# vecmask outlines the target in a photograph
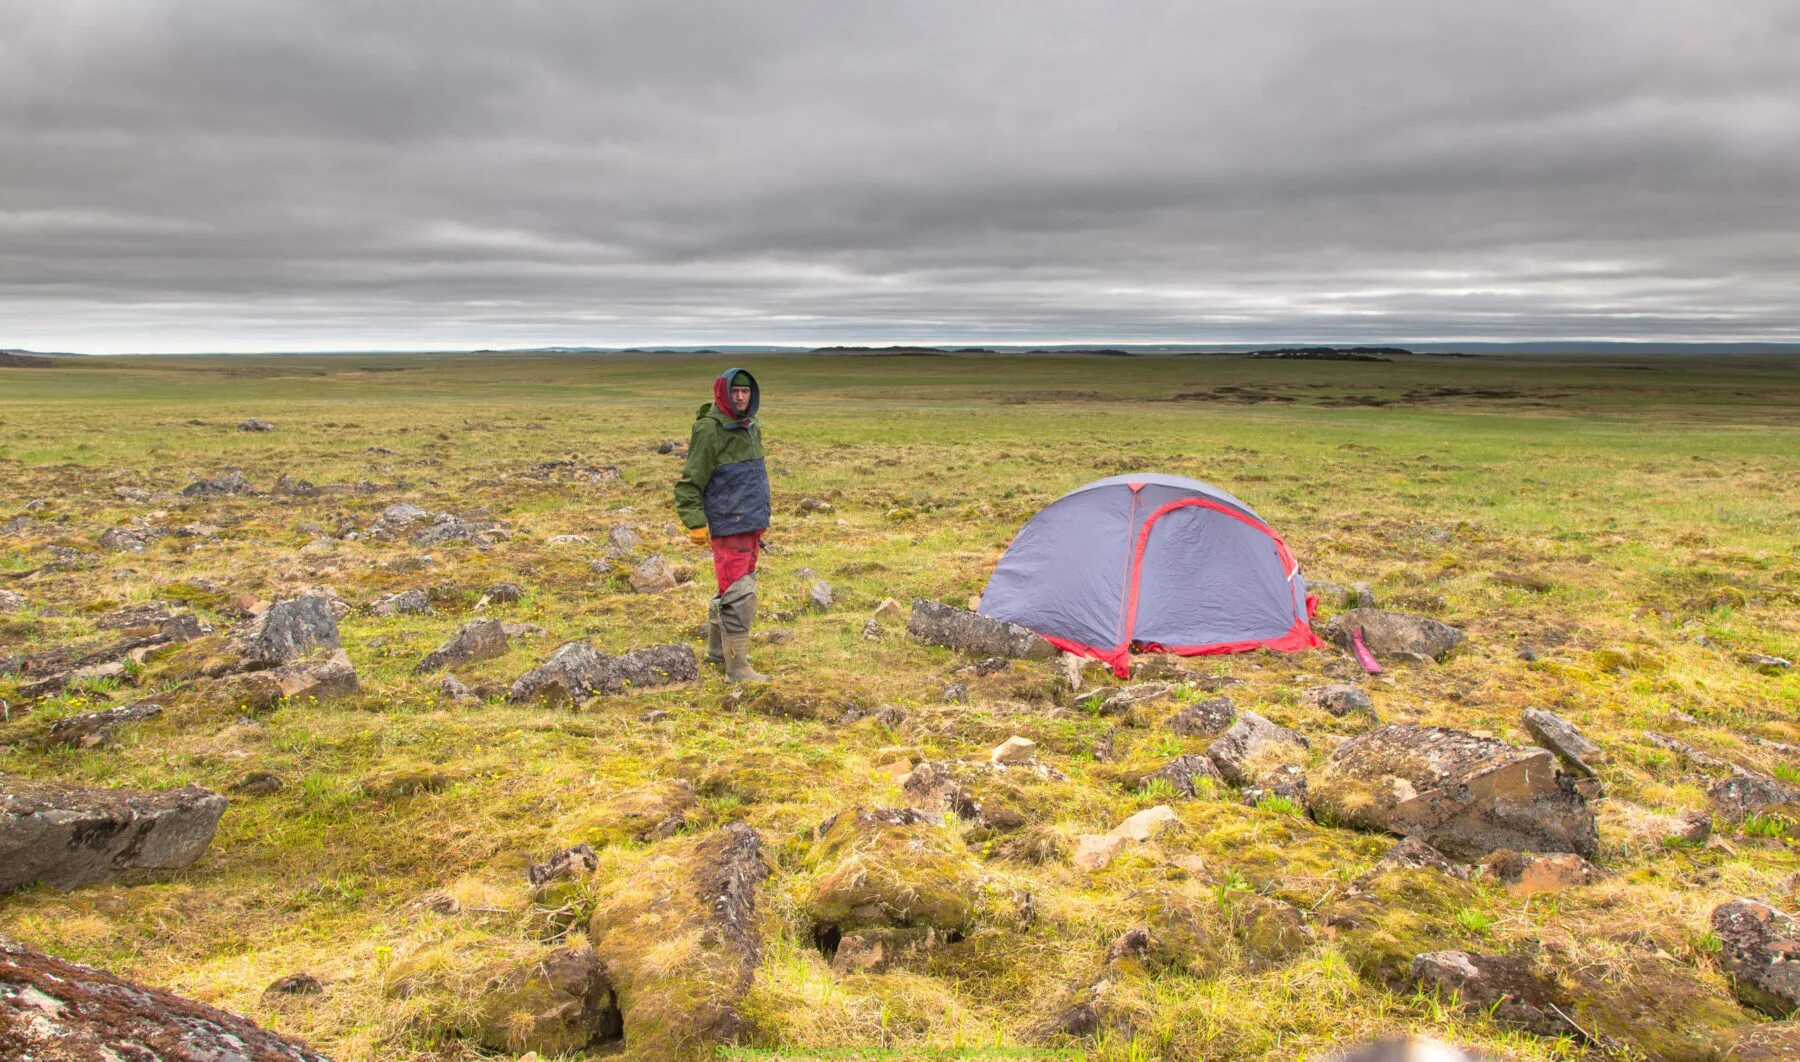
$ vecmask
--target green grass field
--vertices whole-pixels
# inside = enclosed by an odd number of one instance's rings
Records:
[[[688,836],[740,818],[761,832],[776,866],[757,894],[761,958],[743,1005],[750,1047],[1072,1045],[1099,1059],[1299,1059],[1340,1042],[1411,1029],[1522,1059],[1703,1057],[1707,1031],[1757,1019],[1733,1001],[1706,920],[1716,903],[1744,895],[1797,905],[1795,825],[1779,818],[1719,824],[1714,844],[1644,846],[1602,809],[1602,882],[1548,895],[1518,897],[1490,882],[1413,881],[1351,931],[1327,918],[1393,839],[1319,825],[1281,803],[1246,808],[1229,791],[1173,803],[1181,825],[1089,875],[1065,858],[1075,839],[1168,798],[1119,781],[1207,744],[1161,728],[1187,690],[1119,729],[1106,761],[1092,749],[1117,724],[1055,686],[1053,664],[1025,664],[971,683],[970,705],[940,703],[961,657],[863,626],[884,597],[967,602],[1025,519],[1075,485],[1133,469],[1196,476],[1234,492],[1278,528],[1312,579],[1372,582],[1383,605],[1461,626],[1470,641],[1442,666],[1398,668],[1369,685],[1383,721],[1454,726],[1528,744],[1519,713],[1533,704],[1559,712],[1608,750],[1602,805],[1711,811],[1702,779],[1642,736],[1649,729],[1778,777],[1800,778],[1800,759],[1754,739],[1800,745],[1800,676],[1747,667],[1740,653],[1800,656],[1800,361],[1774,358],[1408,358],[1389,364],[1260,361],[1226,357],[341,356],[86,359],[50,369],[0,369],[0,522],[27,513],[48,526],[0,539],[0,576],[32,570],[72,547],[92,560],[2,583],[31,603],[0,618],[0,657],[92,637],[94,615],[130,603],[182,599],[224,631],[230,595],[270,599],[325,585],[354,605],[341,630],[365,690],[352,699],[251,712],[175,681],[179,656],[148,663],[130,686],[19,706],[15,680],[1,677],[0,773],[108,785],[226,789],[250,771],[274,771],[288,784],[274,796],[234,797],[207,855],[153,882],[0,897],[0,933],[243,1014],[349,1062],[487,1057],[473,1033],[490,971],[534,956],[559,923],[529,892],[526,865],[594,837],[601,868],[570,900],[584,913]],[[723,679],[593,701],[578,710],[446,703],[412,665],[464,622],[484,586],[511,580],[529,594],[495,613],[548,631],[457,675],[509,682],[567,639],[590,637],[607,651],[695,638],[711,588],[707,557],[681,534],[669,495],[681,458],[655,453],[659,439],[682,440],[716,373],[731,363],[757,372],[775,501],[758,627],[792,632],[754,657],[790,703],[899,705],[905,721],[838,724],[729,701]],[[1031,893],[1037,914],[1029,929],[977,915],[961,939],[888,973],[839,974],[815,946],[810,899],[825,871],[811,830],[843,808],[906,804],[889,763],[980,759],[1014,733],[1066,777],[994,782],[1047,859],[1023,858],[1008,838],[946,825],[943,841],[988,888]],[[1383,978],[1392,955],[1439,949],[1542,952],[1566,971],[1604,971],[1584,1020],[1639,1031],[1618,1053],[1527,1034]],[[1298,703],[1340,655],[1325,649],[1290,658],[1261,653],[1191,662],[1198,672],[1234,676],[1233,701],[1321,740],[1369,728]],[[420,548],[321,535],[400,501],[498,520],[515,534],[500,545]],[[44,748],[39,738],[52,720],[148,692],[167,710],[101,749]],[[282,474],[351,489],[319,496],[125,502],[114,487],[170,492],[228,467],[266,492]],[[646,843],[605,825],[612,813],[680,779],[699,795],[678,836]],[[633,595],[602,543],[623,522],[692,580],[663,595]],[[1127,928],[1164,925],[1175,910],[1200,941],[1171,961],[1106,964],[1107,944]],[[159,526],[216,525],[216,537],[160,537],[143,554],[103,552],[96,536],[137,516]],[[1101,1031],[1085,1039],[1046,1039],[1036,1032],[1104,977]],[[381,592],[431,589],[436,615],[377,618],[359,608]],[[265,998],[268,983],[300,970],[326,981],[323,995]],[[567,458],[621,473],[595,483],[531,470]],[[834,586],[830,611],[808,609],[806,567]],[[1280,904],[1301,912],[1303,932],[1270,932]],[[422,911],[413,901],[442,889],[461,912]],[[268,435],[234,430],[247,416],[275,423]],[[826,500],[832,512],[800,514],[801,498]]]

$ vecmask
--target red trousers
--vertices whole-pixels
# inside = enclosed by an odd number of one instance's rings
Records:
[[[712,537],[710,540],[719,593],[722,594],[741,577],[755,570],[760,547],[760,540],[764,532],[760,529],[744,533]]]

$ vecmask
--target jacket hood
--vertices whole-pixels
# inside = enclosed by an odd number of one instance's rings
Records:
[[[725,421],[728,429],[740,429],[750,426],[759,408],[760,389],[753,375],[744,369],[730,368],[715,379],[713,389],[713,405]],[[742,373],[749,382],[750,396],[747,407],[741,415],[733,410],[729,394],[729,382],[737,373]]]

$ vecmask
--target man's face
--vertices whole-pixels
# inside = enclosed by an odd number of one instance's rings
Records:
[[[749,386],[733,384],[729,389],[730,400],[735,411],[741,413],[746,410],[750,399],[751,391]]]

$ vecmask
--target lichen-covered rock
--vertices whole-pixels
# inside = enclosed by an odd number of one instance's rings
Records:
[[[1170,694],[1174,688],[1172,683],[1138,683],[1103,693],[1097,713],[1103,717],[1122,716],[1138,705],[1147,704]],[[1082,658],[1070,656],[1078,661]]]
[[[79,786],[0,775],[0,893],[39,881],[64,890],[113,879],[133,871],[177,869],[195,862],[210,843],[227,799],[196,786],[156,792]]]
[[[1159,780],[1168,782],[1180,796],[1191,797],[1196,796],[1202,783],[1221,787],[1226,783],[1212,760],[1204,756],[1190,754],[1177,757],[1157,770],[1146,773],[1136,780],[1138,788]]]
[[[1229,697],[1219,696],[1190,705],[1175,713],[1167,722],[1167,727],[1174,733],[1185,736],[1203,737],[1222,733],[1237,720],[1237,711]]]
[[[23,594],[8,590],[0,590],[0,613],[24,611],[29,605],[29,599]]]
[[[57,959],[15,942],[0,938],[0,1057],[25,1062],[85,1062],[102,1060],[176,1062],[330,1062],[326,1057],[297,1042],[260,1028],[247,1019],[85,966]]]
[[[596,891],[600,899],[590,921],[589,936],[611,975],[622,1017],[624,1037],[634,1057],[652,1059],[710,1057],[713,1045],[735,1039],[746,1027],[739,1005],[751,984],[761,953],[756,927],[756,889],[772,870],[759,835],[747,825],[736,821],[682,845],[659,846],[617,880],[603,883]]]
[[[1800,1021],[1790,1020],[1759,1023],[1745,1026],[1727,1038],[1722,1046],[1726,1048],[1725,1057],[1734,1062],[1787,1062],[1800,1057]]]
[[[1129,844],[1149,841],[1169,828],[1179,825],[1179,817],[1169,805],[1157,805],[1134,814],[1105,834],[1086,834],[1079,836],[1073,860],[1076,868],[1089,872],[1101,870]]]
[[[1401,868],[1424,868],[1434,870],[1460,880],[1466,880],[1470,875],[1470,868],[1454,863],[1430,845],[1416,838],[1409,837],[1402,839],[1386,852],[1371,871],[1358,881],[1358,885],[1388,869]]]
[[[480,998],[481,1010],[476,1038],[485,1048],[517,1054],[527,1052],[561,1055],[620,1038],[623,1029],[622,1016],[606,968],[594,948],[587,946],[556,947],[527,963],[498,975]]]
[[[48,743],[53,744],[67,744],[82,748],[94,748],[108,743],[116,731],[123,725],[156,717],[162,713],[162,707],[149,701],[139,701],[113,708],[66,717],[51,724],[48,733]]]
[[[1730,819],[1742,819],[1753,813],[1779,812],[1791,813],[1800,808],[1800,790],[1769,776],[1737,768],[1729,775],[1721,779],[1707,789],[1708,795]]]
[[[1226,780],[1236,785],[1244,785],[1279,767],[1302,763],[1310,750],[1310,742],[1297,731],[1278,726],[1256,712],[1244,711],[1236,722],[1208,747],[1206,754]]]
[[[1376,655],[1440,660],[1464,641],[1463,631],[1428,617],[1384,611],[1369,607],[1358,607],[1333,617],[1326,626],[1325,634],[1328,639],[1347,651],[1352,647],[1353,632],[1361,628],[1365,645]]]
[[[1504,847],[1525,851],[1572,852],[1591,859],[1597,850],[1594,814],[1546,749],[1520,747],[1446,728],[1391,725],[1345,741],[1309,779],[1311,810],[1321,821],[1421,838],[1454,859],[1473,860]]]
[[[678,584],[673,571],[663,557],[659,555],[648,558],[633,568],[628,577],[628,582],[634,591],[640,593],[657,593],[673,589]]]
[[[509,695],[512,701],[579,702],[597,694],[610,694],[695,680],[698,676],[698,662],[691,647],[684,644],[655,646],[616,656],[602,653],[586,640],[564,643],[544,664],[526,673],[513,683]]]
[[[1595,765],[1606,761],[1605,753],[1571,724],[1553,713],[1537,708],[1526,708],[1523,714],[1523,724],[1537,742],[1557,755],[1572,773],[1588,777],[1596,777]]]
[[[1787,913],[1755,899],[1739,899],[1717,906],[1711,916],[1712,929],[1722,942],[1718,959],[1732,980],[1737,996],[1746,1004],[1780,1019],[1800,1008],[1800,923]]]
[[[1490,1014],[1494,1019],[1545,1036],[1578,1035],[1578,1031],[1556,1012],[1568,1010],[1569,1000],[1555,983],[1538,975],[1529,960],[1514,956],[1473,954],[1462,951],[1439,951],[1417,955],[1412,964],[1413,977],[1422,987],[1436,990],[1446,997],[1454,996],[1465,1011]]]
[[[1570,853],[1532,854],[1503,849],[1490,854],[1481,864],[1494,878],[1506,885],[1509,893],[1520,896],[1561,892],[1598,881],[1605,873],[1581,857]]]
[[[101,533],[97,541],[102,548],[115,552],[141,552],[148,548],[154,534],[150,528],[131,526],[114,526]]]
[[[253,677],[273,680],[279,698],[295,702],[327,700],[354,694],[360,690],[359,678],[347,654],[340,648],[326,659],[288,664],[268,672],[260,673]]]
[[[1310,688],[1302,692],[1301,702],[1304,706],[1319,708],[1334,716],[1343,717],[1353,714],[1375,715],[1372,698],[1366,691],[1354,685],[1339,683]]]
[[[1024,627],[939,603],[915,598],[907,625],[908,634],[916,640],[985,656],[1048,660],[1057,652],[1048,642]]]
[[[556,853],[542,863],[534,864],[527,869],[527,879],[534,886],[540,886],[550,882],[592,873],[598,866],[597,856],[590,844],[582,843]]]
[[[258,618],[245,639],[243,665],[250,669],[273,668],[299,660],[316,649],[337,649],[341,647],[337,622],[330,598],[322,594],[309,594],[274,602]]]
[[[502,620],[476,620],[461,627],[451,639],[424,657],[414,669],[414,674],[423,674],[503,655],[509,647],[508,635]]]
[[[384,596],[371,604],[368,609],[372,614],[384,616],[428,614],[433,612],[429,597],[424,590],[412,589]]]
[[[481,544],[490,544],[505,537],[505,533],[492,521],[467,519],[448,512],[435,513],[430,525],[412,533],[410,540],[415,546],[428,547],[455,542],[471,542]]]
[[[188,485],[180,493],[185,496],[196,497],[245,494],[251,491],[251,485],[239,471],[228,471],[218,476],[202,479]]]

